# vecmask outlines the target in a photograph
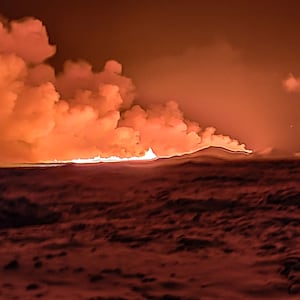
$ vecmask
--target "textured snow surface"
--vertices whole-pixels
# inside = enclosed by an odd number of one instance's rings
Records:
[[[191,156],[147,162],[137,162],[91,165],[69,165],[53,167],[2,168],[0,173],[0,299],[166,299],[300,299],[300,160],[226,160],[219,158]]]

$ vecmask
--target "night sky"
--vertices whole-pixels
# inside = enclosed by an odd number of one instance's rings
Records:
[[[59,1],[12,0],[0,2],[0,10],[3,15],[11,19],[17,19],[27,16],[33,16],[42,20],[46,26],[52,42],[58,46],[58,50],[53,62],[58,67],[67,59],[87,59],[96,65],[108,58],[119,59],[129,70],[132,65],[160,56],[178,54],[190,47],[200,47],[211,43],[217,39],[223,39],[227,41],[235,48],[239,49],[246,60],[255,64],[270,64],[275,67],[280,66],[289,71],[299,72],[299,68],[295,67],[300,58],[299,49],[300,45],[299,32],[300,21],[298,13],[300,2],[295,0],[281,1],[276,0],[248,1],[244,0],[240,1],[190,1],[175,0],[169,1],[132,1],[128,0],[100,1],[95,0],[79,1]]]
[[[300,34],[299,1],[288,0],[236,1],[232,0],[224,1],[131,1],[127,0],[119,1],[57,1],[10,0],[0,2],[0,13],[11,20],[31,16],[40,19],[46,27],[52,44],[57,45],[57,54],[49,60],[58,72],[66,59],[86,59],[97,69],[101,69],[107,59],[115,59],[122,63],[125,75],[131,77],[139,90],[139,101],[144,104],[171,99],[178,101],[186,115],[204,125],[213,125],[222,132],[238,138],[255,149],[273,147],[295,152],[300,152],[300,96],[296,93],[290,93],[285,90],[282,83],[292,73],[297,79],[300,74]]]

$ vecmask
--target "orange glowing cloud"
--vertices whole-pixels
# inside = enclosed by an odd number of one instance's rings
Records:
[[[283,85],[287,92],[300,92],[300,78],[295,78],[293,74],[289,74],[288,78],[283,81]]]
[[[43,62],[47,58],[51,56],[55,53],[55,46],[49,45],[47,33],[45,28],[40,20],[35,19],[31,18],[28,18],[22,21],[12,21],[6,24],[0,23],[0,53],[14,54],[19,57],[23,59],[27,62],[37,64]]]
[[[107,62],[101,72],[95,72],[90,64],[83,61],[75,62],[67,61],[61,74],[56,75],[52,67],[44,63],[45,59],[54,54],[56,47],[49,45],[46,29],[39,20],[29,19],[21,21],[14,21],[6,24],[0,23],[0,144],[0,162],[26,162],[60,160],[70,160],[78,158],[117,156],[123,158],[144,156],[151,147],[157,156],[171,156],[194,151],[211,146],[223,147],[235,151],[246,151],[245,146],[232,138],[218,134],[214,128],[201,128],[198,123],[186,120],[176,101],[169,101],[164,104],[156,104],[145,108],[135,103],[136,90],[132,80],[123,75],[121,64],[112,60]]]

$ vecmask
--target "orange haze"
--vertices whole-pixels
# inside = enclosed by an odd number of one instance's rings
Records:
[[[115,61],[108,61],[101,72],[95,72],[90,64],[83,61],[67,61],[61,74],[55,75],[54,69],[44,61],[55,53],[55,47],[49,44],[46,29],[39,20],[28,19],[24,20],[0,23],[0,144],[0,162],[27,162],[56,160],[66,160],[98,156],[107,157],[114,155],[122,157],[141,156],[151,147],[157,156],[175,155],[211,146],[220,146],[228,149],[243,151],[245,146],[232,138],[218,134],[214,128],[201,128],[199,124],[185,118],[177,102],[172,100],[162,104],[153,104],[145,108],[135,103],[136,91],[133,82],[122,74],[122,65]]]

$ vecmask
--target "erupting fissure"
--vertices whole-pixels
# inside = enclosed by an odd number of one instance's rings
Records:
[[[79,164],[93,163],[106,162],[115,162],[130,161],[134,161],[153,160],[158,158],[150,147],[143,156],[124,157],[112,156],[106,158],[99,156],[97,156],[93,158],[83,158],[73,159],[70,161],[63,161],[65,162],[69,162]]]
[[[44,61],[55,53],[55,47],[49,44],[46,30],[41,21],[31,18],[20,21],[0,22],[0,163],[25,163],[49,161],[67,161],[76,163],[121,161],[154,159],[158,157],[169,157],[189,153],[212,146],[220,147],[233,151],[248,152],[245,145],[230,137],[218,134],[213,127],[201,128],[198,123],[186,119],[177,102],[169,101],[163,104],[152,104],[145,108],[137,103],[135,86],[130,79],[122,75],[122,65],[115,61],[108,61],[101,72],[93,71],[92,66],[83,61],[75,62],[67,61],[62,72],[56,76],[54,69]]]

